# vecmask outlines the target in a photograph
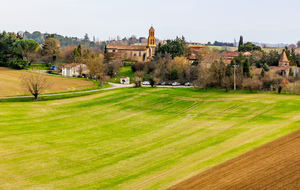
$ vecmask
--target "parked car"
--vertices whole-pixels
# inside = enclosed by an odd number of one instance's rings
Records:
[[[149,81],[145,81],[141,84],[146,85],[150,85],[150,82]]]
[[[167,85],[167,83],[166,82],[162,82],[161,85]]]
[[[159,82],[155,85],[161,85],[161,82]]]
[[[185,85],[186,86],[191,86],[191,83],[190,82],[186,82]]]
[[[178,82],[174,82],[173,81],[172,86],[180,86],[180,83]]]
[[[51,70],[58,70],[60,68],[58,67],[59,66],[54,65],[50,66],[49,70],[50,69]]]

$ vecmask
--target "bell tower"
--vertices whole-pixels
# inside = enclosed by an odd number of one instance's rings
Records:
[[[147,46],[150,48],[150,56],[154,55],[156,46],[156,44],[155,31],[153,27],[151,25],[151,28],[149,30],[149,34]]]

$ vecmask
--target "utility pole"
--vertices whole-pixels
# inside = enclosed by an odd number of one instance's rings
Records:
[[[234,90],[236,90],[236,75],[235,72],[236,74],[235,69],[237,66],[237,65],[233,65],[234,69]]]

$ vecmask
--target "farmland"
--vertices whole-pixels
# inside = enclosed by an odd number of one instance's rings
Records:
[[[300,166],[299,164],[300,156],[299,148],[300,144],[300,130],[293,133],[271,142],[231,160],[210,169],[183,182],[170,188],[171,189],[210,189],[208,190],[217,189],[254,189],[300,189],[300,178],[299,174]]]
[[[84,97],[60,100],[40,102],[24,102],[0,103],[0,189],[153,189],[161,189],[169,187],[197,174],[299,129],[300,119],[300,97],[290,95],[226,93],[215,90],[201,91],[190,88],[149,88],[137,89],[115,89]]]
[[[23,72],[27,72],[26,71],[22,71],[9,69],[0,67],[0,97],[7,96],[9,96],[24,95],[25,93],[21,87],[21,85],[20,87],[21,82],[20,78]],[[50,87],[45,93],[53,93],[67,91],[82,89],[83,89],[95,86],[93,85],[95,84],[91,81],[81,80],[72,78],[68,78],[55,76],[49,76],[49,80],[51,84]]]

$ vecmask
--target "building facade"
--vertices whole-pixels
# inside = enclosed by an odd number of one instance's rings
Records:
[[[153,27],[152,26],[149,30],[149,35],[147,43],[147,45],[108,45],[107,48],[107,52],[111,54],[112,57],[118,58],[122,60],[134,60],[136,61],[143,62],[151,60],[151,59],[155,53],[156,45],[155,31]]]

